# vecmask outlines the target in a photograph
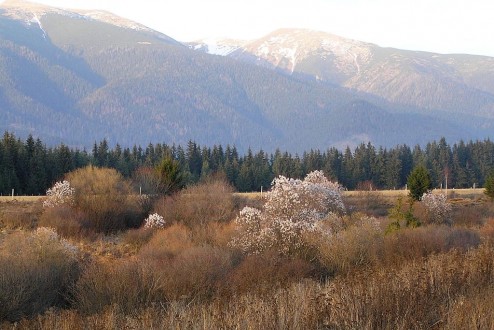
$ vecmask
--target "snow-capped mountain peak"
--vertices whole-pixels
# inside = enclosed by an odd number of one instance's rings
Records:
[[[311,57],[316,55],[324,59],[329,58],[344,72],[360,73],[360,68],[362,63],[367,63],[372,56],[371,49],[373,45],[358,41],[343,38],[338,36],[323,32],[301,29],[280,29],[260,39],[248,44],[244,48],[244,52],[254,55],[260,60],[265,61],[276,67],[292,73],[296,70],[297,65]]]
[[[189,48],[199,51],[214,55],[227,56],[240,49],[249,42],[248,41],[232,39],[206,39],[188,43]]]
[[[145,26],[130,20],[118,16],[109,12],[104,11],[90,10],[66,9],[52,7],[44,5],[21,0],[5,0],[0,6],[3,10],[2,15],[17,20],[24,21],[26,25],[37,24],[43,30],[40,19],[47,14],[57,14],[75,18],[77,18],[98,21],[114,25],[120,27],[136,30],[153,32],[153,30]]]

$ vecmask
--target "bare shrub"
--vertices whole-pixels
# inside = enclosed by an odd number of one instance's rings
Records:
[[[323,329],[323,323],[317,312],[317,302],[315,298],[320,290],[320,285],[313,282],[295,283],[286,289],[273,290],[271,295],[250,294],[234,296],[229,299],[217,299],[206,302],[191,302],[186,300],[172,301],[165,305],[157,304],[151,307],[142,309],[126,315],[116,306],[109,307],[100,313],[95,315],[84,316],[73,310],[53,311],[32,320],[24,320],[16,325],[16,329],[79,329],[83,327],[87,329],[109,330],[114,329],[285,329],[289,330],[304,329]]]
[[[77,308],[82,312],[90,314],[100,312],[111,306],[115,306],[122,312],[127,314],[150,305],[156,301],[165,301],[163,293],[154,274],[135,261],[122,260],[109,263],[93,263],[86,268],[75,286],[75,299]]]
[[[489,218],[479,230],[481,238],[485,241],[493,245],[494,241],[494,218]]]
[[[38,225],[44,227],[48,227],[56,229],[57,233],[58,233],[64,237],[76,237],[83,233],[82,223],[84,218],[83,214],[75,209],[68,205],[61,205],[54,207],[46,208],[40,217]]]
[[[191,229],[191,237],[195,245],[205,245],[203,244],[219,247],[226,249],[230,249],[228,245],[235,233],[236,228],[234,222],[211,222],[201,226],[196,226]]]
[[[155,274],[168,299],[190,298],[203,298],[211,296],[233,265],[231,252],[224,249],[205,244],[198,246],[193,243],[191,229],[181,224],[176,224],[161,230],[157,231],[148,243],[141,248],[138,254],[138,259],[141,264],[146,265],[147,269]]]
[[[205,245],[192,247],[182,251],[174,258],[168,261],[168,263],[163,263],[155,269],[160,275],[160,283],[169,300],[183,299],[192,300],[201,300],[209,298],[216,292],[219,286],[223,285],[225,278],[232,266],[232,259],[230,253],[219,248]]]
[[[381,262],[385,264],[400,264],[406,261],[419,259],[434,254],[447,252],[453,249],[464,251],[473,247],[477,247],[480,243],[480,237],[477,232],[469,229],[461,228],[452,228],[444,226],[429,226],[412,229],[404,229],[385,236]]]
[[[378,262],[382,247],[384,238],[382,229],[379,226],[376,219],[363,216],[360,220],[352,224],[344,230],[340,230],[329,236],[316,233],[309,233],[305,238],[315,249],[316,253],[316,257],[319,262],[329,274],[341,274],[368,267],[373,266]]]
[[[15,232],[3,238],[0,242],[0,320],[16,321],[23,317],[29,317],[55,306],[61,307],[67,305],[71,287],[78,276],[78,269],[77,250],[65,240],[61,240],[53,230],[45,228],[40,228],[33,232]]]
[[[492,203],[486,203],[472,202],[462,205],[454,206],[452,216],[454,220],[455,225],[473,227],[477,227],[482,225],[486,220],[490,218],[494,218],[494,208]]]
[[[494,257],[493,249],[483,246],[478,249],[470,250],[464,254],[456,250],[445,254],[432,255],[423,260],[416,260],[394,267],[380,268],[365,272],[352,273],[329,282],[318,306],[322,307],[321,313],[324,313],[326,327],[333,329],[400,329],[431,328],[442,326],[448,315],[448,306],[464,296],[470,292],[476,292],[480,288],[486,288],[492,285]]]
[[[140,226],[145,216],[139,201],[139,197],[134,194],[128,181],[123,178],[115,169],[99,168],[89,166],[70,173],[66,177],[74,189],[74,207],[79,210],[84,214],[85,218],[82,225],[98,232],[104,232],[106,233],[129,228],[135,228]]]
[[[122,244],[129,245],[136,250],[138,250],[143,246],[150,241],[154,233],[154,231],[150,229],[142,228],[136,229],[130,229],[124,232],[121,237],[122,239]]]
[[[155,204],[154,211],[163,216],[165,223],[182,223],[189,227],[199,226],[212,221],[223,222],[229,221],[233,218],[236,211],[233,194],[233,188],[224,181],[207,181],[194,186],[190,187],[173,196],[166,197],[160,200]]]
[[[157,231],[146,245],[143,246],[139,252],[140,258],[147,260],[168,258],[172,258],[178,255],[182,251],[193,247],[193,244],[190,229],[183,225],[179,224],[175,224],[162,230]]]
[[[304,278],[309,277],[317,270],[307,261],[297,258],[285,258],[273,253],[263,253],[265,254],[247,256],[230,274],[225,286],[222,290],[226,290],[232,293],[263,292],[271,292],[275,288],[285,287]]]
[[[354,211],[362,212],[371,216],[386,216],[389,207],[388,202],[384,199],[383,194],[378,191],[359,191],[354,201],[354,206],[353,204]]]
[[[136,187],[135,188],[143,194],[150,195],[156,195],[160,193],[160,180],[159,175],[155,168],[149,167],[139,167],[133,174],[132,179]]]

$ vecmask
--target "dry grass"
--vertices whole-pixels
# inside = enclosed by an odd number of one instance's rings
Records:
[[[74,217],[71,213],[45,213],[41,219],[22,220],[23,230],[8,229],[0,233],[0,273],[5,270],[0,280],[5,282],[0,297],[7,297],[10,303],[0,303],[0,307],[11,307],[10,316],[0,315],[0,328],[21,329],[345,329],[413,329],[424,328],[445,329],[492,328],[494,324],[494,205],[471,191],[454,196],[454,214],[456,226],[426,226],[415,229],[402,229],[384,236],[384,229],[390,220],[385,216],[400,192],[350,192],[344,197],[350,209],[333,236],[313,234],[303,238],[308,245],[298,254],[284,257],[272,252],[246,256],[227,245],[235,230],[233,219],[243,204],[261,205],[262,199],[223,192],[223,186],[209,183],[187,193],[179,203],[173,205],[171,220],[164,229],[127,229],[110,235],[102,233],[71,235],[72,226],[63,219]],[[66,229],[71,243],[79,247],[80,253],[75,266],[84,265],[81,273],[64,272],[67,259],[48,244],[30,245],[22,237],[30,235],[25,227],[50,224]],[[0,217],[7,210],[21,214],[25,208],[32,215],[41,202],[0,202]],[[16,306],[13,299],[28,282],[37,290]],[[36,305],[37,296],[57,298]],[[22,306],[41,306],[32,311]],[[6,321],[15,321],[24,316],[24,320],[14,324]],[[43,262],[34,261],[40,256],[44,256]],[[369,219],[368,215],[375,215],[377,219]]]
[[[31,229],[35,227],[42,212],[42,205],[40,201],[27,199],[22,201],[18,200],[10,201],[5,201],[0,203],[0,228],[15,229],[23,228],[24,229]]]
[[[464,320],[472,310],[468,311],[456,309],[457,315],[452,319],[451,308],[456,308],[458,299],[463,299],[470,294],[477,295],[480,288],[488,289],[492,293],[494,269],[494,250],[487,245],[463,254],[457,251],[428,257],[424,260],[419,260],[394,267],[388,267],[369,272],[355,273],[333,280],[327,287],[322,303],[328,327],[332,329],[418,329],[442,327],[447,328],[472,328],[473,322],[464,327],[458,327],[454,320]],[[478,315],[478,310],[471,314]],[[470,321],[476,321],[474,316]]]
[[[299,281],[284,288],[275,288],[267,292],[251,292],[205,301],[175,300],[163,305],[159,304],[133,311],[129,314],[123,313],[118,306],[109,306],[96,315],[85,316],[74,310],[49,312],[32,320],[24,320],[18,324],[17,329],[163,329],[362,329],[491,329],[494,325],[494,248],[485,245],[464,253],[456,251],[440,254],[390,267],[353,272],[322,283],[310,280]]]
[[[51,230],[33,232],[17,231],[7,235],[0,240],[0,320],[16,321],[24,317],[29,317],[43,312],[53,306],[64,306],[70,294],[69,290],[78,276],[78,262],[66,245],[56,237]]]
[[[13,196],[15,197],[9,196],[0,196],[0,203],[9,202],[39,202],[46,198],[46,196]]]

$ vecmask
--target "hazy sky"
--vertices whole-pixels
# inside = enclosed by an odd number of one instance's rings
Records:
[[[447,53],[467,53],[494,56],[494,1],[490,0],[306,0],[177,0],[170,1],[148,0],[131,1],[120,0],[41,0],[33,1],[66,8],[105,9],[124,17],[132,19],[166,34],[180,41],[190,41],[203,38],[226,37],[249,39],[260,37],[278,28],[286,27],[307,28],[333,33],[341,36],[374,43],[382,46]]]

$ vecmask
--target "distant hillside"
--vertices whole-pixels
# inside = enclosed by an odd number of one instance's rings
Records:
[[[271,151],[278,147],[295,152],[316,148],[324,149],[331,146],[355,145],[363,141],[385,146],[422,143],[445,136],[449,141],[485,137],[493,121],[470,116],[471,122],[420,110],[406,111],[384,99],[344,87],[289,75],[229,57],[215,56],[192,50],[172,38],[135,23],[104,12],[89,11],[74,12],[17,1],[9,1],[0,5],[0,130],[8,130],[22,137],[30,133],[48,142],[90,147],[94,142],[106,138],[112,143],[127,145],[161,142],[185,144],[190,139],[202,144],[234,144],[242,151],[249,147]],[[482,78],[472,75],[471,80],[480,82]],[[487,127],[479,130],[479,121]]]
[[[242,61],[277,70],[293,76],[300,76],[328,84],[337,85],[380,97],[409,111],[411,107],[416,111],[447,117],[452,113],[460,114],[489,118],[490,125],[494,116],[494,58],[481,56],[465,55],[447,55],[387,48],[382,48],[376,45],[344,38],[323,32],[295,29],[281,29],[260,39],[246,43],[228,55]],[[224,44],[228,41],[217,41]]]

